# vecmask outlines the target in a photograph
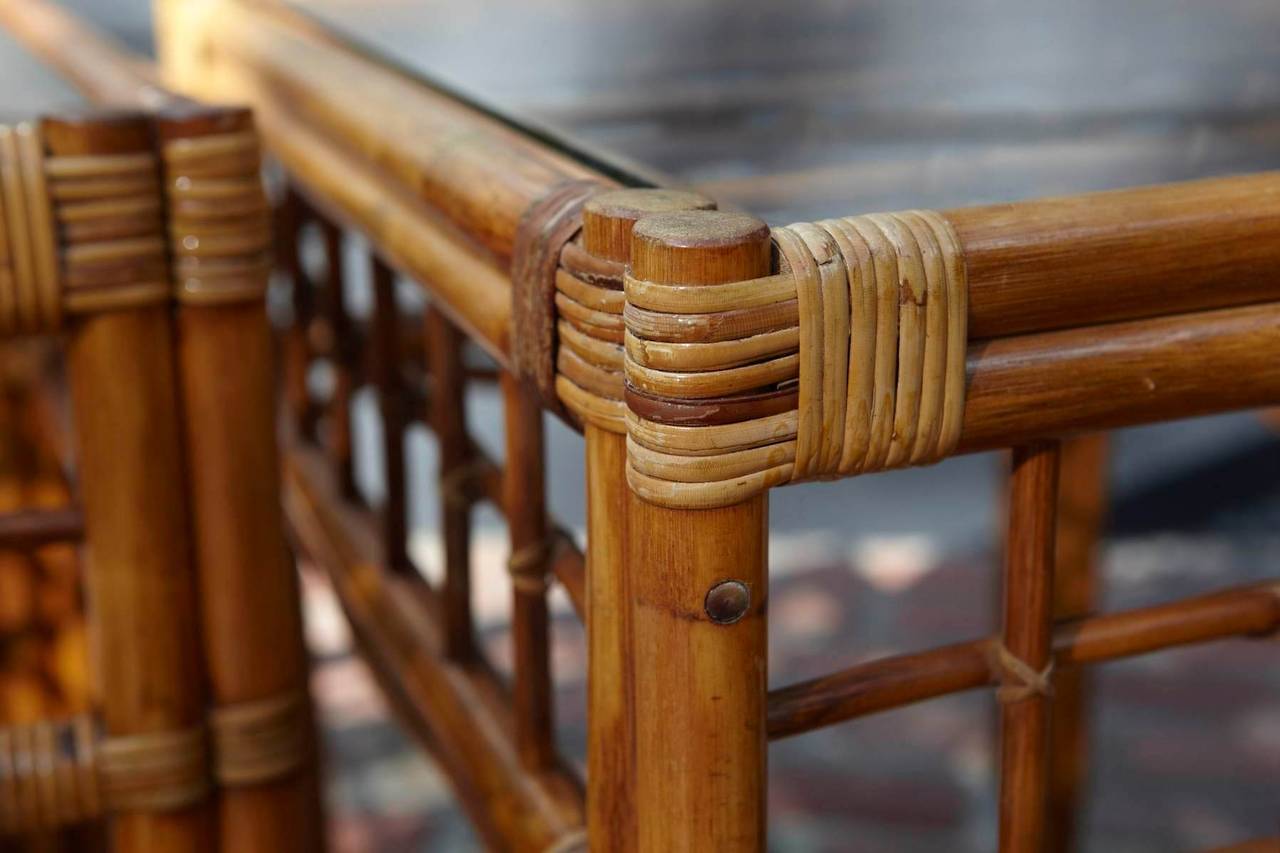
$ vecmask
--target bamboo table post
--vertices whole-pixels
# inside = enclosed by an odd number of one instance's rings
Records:
[[[627,558],[631,579],[636,745],[636,803],[640,851],[753,851],[763,849],[765,833],[766,699],[767,497],[762,494],[731,506],[708,510],[672,510],[628,495]],[[770,235],[766,224],[749,216],[712,212],[661,214],[641,220],[633,230],[632,274],[653,282],[698,285],[752,279],[770,272]]]
[[[203,722],[204,709],[193,557],[189,532],[172,329],[161,219],[153,213],[154,225],[141,214],[117,217],[113,230],[131,229],[136,242],[155,240],[155,259],[123,267],[133,276],[125,282],[118,261],[76,271],[70,252],[63,253],[64,281],[68,293],[84,285],[96,300],[70,321],[66,353],[85,516],[89,598],[96,625],[95,664],[107,740],[119,738],[122,745],[160,737],[198,731]],[[211,811],[203,801],[173,809],[153,808],[141,803],[117,812],[111,830],[113,849],[124,851],[187,851],[211,849]],[[45,120],[43,130],[48,153],[55,157],[86,158],[154,152],[150,120],[116,113],[112,116]],[[137,299],[138,285],[160,285],[159,293],[142,301]],[[204,771],[204,752],[180,760]],[[158,211],[160,196],[158,182],[153,191]]]
[[[625,852],[636,848],[634,753],[635,747],[631,664],[630,586],[625,557],[628,490],[626,479],[626,435],[584,417],[587,482],[587,599],[586,618],[588,649],[587,822],[591,849]],[[652,213],[713,208],[714,201],[693,193],[658,190],[618,190],[601,194],[588,201],[583,208],[582,247],[588,254],[608,262],[625,265],[630,259],[632,229],[639,218]]]
[[[996,664],[1001,675],[1001,757],[1000,850],[1004,853],[1039,853],[1046,841],[1047,795],[1051,700],[1048,694],[1052,655],[1052,610],[1055,524],[1058,489],[1059,445],[1055,442],[1014,448],[1010,491],[1009,522],[1004,588],[1004,634]]]
[[[159,117],[157,125],[165,160],[178,321],[178,351],[205,653],[208,665],[217,774],[221,787],[220,847],[224,850],[301,851],[319,849],[321,828],[314,790],[311,725],[298,584],[284,535],[274,423],[273,353],[265,308],[265,290],[270,261],[269,211],[260,183],[257,146],[251,114],[244,109],[180,107]],[[233,742],[250,743],[250,754],[236,756]],[[216,194],[221,204],[211,208],[204,195]]]

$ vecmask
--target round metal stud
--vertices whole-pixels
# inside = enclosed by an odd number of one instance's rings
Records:
[[[704,604],[705,611],[712,621],[724,625],[732,624],[740,620],[746,612],[750,604],[750,589],[745,583],[735,580],[727,580],[718,583],[708,591]]]

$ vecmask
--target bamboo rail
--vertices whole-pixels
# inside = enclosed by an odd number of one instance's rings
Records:
[[[0,514],[0,544],[8,548],[28,549],[54,543],[79,541],[83,537],[84,525],[83,513],[76,507],[44,510],[26,510]]]

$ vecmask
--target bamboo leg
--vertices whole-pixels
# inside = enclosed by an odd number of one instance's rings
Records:
[[[458,661],[472,657],[475,652],[470,593],[470,501],[465,481],[471,456],[465,421],[465,381],[461,350],[464,337],[436,306],[429,304],[424,321],[428,366],[434,383],[430,412],[431,425],[438,443],[445,572],[442,594],[445,654],[448,659]]]
[[[1003,649],[1007,657],[1002,658],[1000,849],[1004,853],[1039,853],[1046,842],[1049,723],[1051,707],[1046,685],[1036,683],[1051,661],[1054,536],[1058,482],[1059,449],[1056,443],[1014,448],[1010,493],[1009,524],[1005,571]]]
[[[766,686],[767,500],[764,495],[718,510],[680,511],[649,504],[630,493],[626,526],[627,562],[631,577],[636,749],[636,805],[640,851],[756,851],[764,848],[766,768],[765,711]],[[654,217],[637,223],[632,242],[632,266],[637,277],[665,283],[706,284],[757,277],[768,273],[768,229],[749,217],[707,212]],[[677,219],[686,225],[681,236],[650,235],[652,223]],[[711,613],[736,621],[724,625],[712,619]]]
[[[514,710],[517,749],[526,768],[537,770],[550,767],[555,761],[552,696],[549,655],[549,627],[546,588],[550,554],[545,504],[544,449],[541,407],[534,392],[504,370],[500,379],[504,402],[506,442],[503,495],[511,542],[510,570],[513,589],[512,639],[514,648]]]
[[[370,262],[375,298],[372,349],[374,379],[377,383],[385,461],[384,468],[386,496],[382,512],[383,530],[388,564],[394,571],[407,572],[412,570],[407,552],[406,494],[404,450],[404,436],[406,421],[405,391],[399,381],[400,359],[399,325],[397,315],[394,272],[375,255]]]
[[[189,535],[172,328],[167,304],[85,313],[70,323],[66,354],[85,517],[90,609],[96,622],[94,662],[105,730],[109,737],[188,729],[203,723],[204,708],[192,548]],[[111,827],[113,850],[153,852],[211,850],[211,809],[204,803],[174,811],[130,810],[116,815]],[[44,136],[53,155],[119,154],[152,151],[152,125],[143,119],[118,117],[111,119],[45,120]]]
[[[1053,621],[1057,622],[1087,617],[1094,608],[1097,584],[1096,552],[1107,504],[1106,484],[1108,439],[1104,433],[1067,440],[1062,447],[1054,581]],[[1056,668],[1053,679],[1054,697],[1050,747],[1049,818],[1049,849],[1055,853],[1065,853],[1076,848],[1077,816],[1088,770],[1088,673],[1079,667]]]
[[[307,669],[297,577],[285,541],[278,476],[279,462],[275,441],[272,348],[262,294],[215,304],[181,301],[178,311],[179,362],[205,652],[214,708],[252,707],[257,702],[293,698],[297,727],[308,728]],[[250,780],[221,778],[220,846],[223,851],[302,851],[320,848],[319,813],[311,799],[314,767],[308,756],[300,767]],[[252,119],[245,110],[216,110],[159,119],[161,143],[252,132]],[[170,219],[174,227],[200,229],[204,220],[179,213],[176,205]],[[243,178],[246,168],[232,157],[219,177]],[[250,219],[243,226],[251,237],[256,224]],[[170,173],[170,184],[182,175]],[[203,169],[219,168],[205,161]],[[216,224],[228,228],[225,217]],[[309,745],[310,732],[301,741]]]
[[[629,573],[627,568],[625,527],[627,516],[626,437],[587,420],[584,425],[587,479],[587,605],[588,673],[587,800],[589,843],[594,850],[633,851],[637,844],[634,795],[634,756],[635,750]],[[588,201],[583,210],[582,247],[588,254],[622,265],[629,262],[634,224],[646,214],[714,208],[714,202],[697,194],[656,190],[620,190],[600,194]]]

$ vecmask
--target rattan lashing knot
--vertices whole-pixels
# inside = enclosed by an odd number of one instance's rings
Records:
[[[186,729],[157,731],[130,735],[114,735],[104,738],[98,745],[99,778],[105,804],[109,811],[173,811],[192,805],[209,795],[212,785],[208,770],[208,745],[204,726],[197,726]]]
[[[997,700],[1004,704],[1018,702],[1035,696],[1048,697],[1052,696],[1052,676],[1055,663],[1051,657],[1044,669],[1037,671],[1023,660],[1012,653],[1003,642],[995,641],[988,647],[989,663],[992,673],[999,679],[1000,685],[996,692]]]
[[[544,592],[547,586],[550,558],[559,539],[559,533],[554,533],[543,539],[514,550],[508,560],[508,570],[513,587],[517,591],[536,594]]]

